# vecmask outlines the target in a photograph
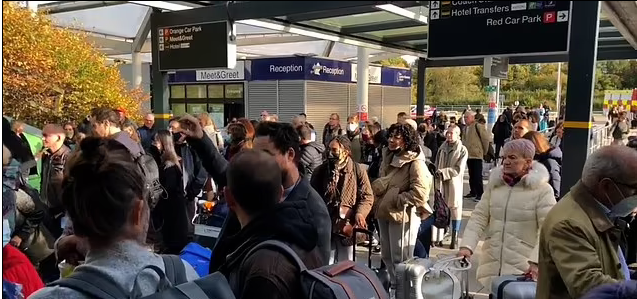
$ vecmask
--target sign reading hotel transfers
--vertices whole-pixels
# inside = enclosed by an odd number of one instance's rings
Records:
[[[571,5],[571,1],[535,1],[531,2],[509,1],[430,1],[430,19],[428,33],[428,58],[433,59],[468,58],[495,56],[542,55],[564,53],[568,52],[569,44]]]
[[[196,24],[181,25],[168,27],[160,27],[157,31],[158,38],[156,46],[159,52],[159,67],[161,71],[210,69],[215,68],[234,69],[236,64],[236,39],[233,34],[235,25],[232,22],[225,21],[221,22],[215,22]],[[235,75],[233,74],[225,73],[228,75]]]

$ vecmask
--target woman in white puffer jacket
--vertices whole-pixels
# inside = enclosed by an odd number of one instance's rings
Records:
[[[481,237],[484,236],[484,242],[480,255],[480,265],[477,270],[477,279],[489,292],[492,280],[496,277],[511,274],[516,275],[530,272],[536,275],[538,269],[532,264],[537,262],[539,233],[542,224],[549,211],[556,202],[551,185],[548,183],[549,175],[545,167],[538,163],[533,161],[535,150],[533,143],[527,140],[512,140],[505,144],[502,151],[503,165],[491,171],[488,185],[482,199],[476,206],[467,225],[462,238],[459,255],[467,257],[471,257]]]

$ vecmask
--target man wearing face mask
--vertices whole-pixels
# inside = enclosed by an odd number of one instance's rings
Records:
[[[539,276],[536,299],[561,298],[580,298],[590,290],[601,285],[637,278],[628,268],[625,257],[626,238],[623,234],[626,224],[621,218],[635,215],[637,211],[637,152],[630,148],[622,146],[608,146],[600,149],[589,156],[584,167],[581,181],[576,184],[548,214],[541,231],[539,249]]]
[[[347,136],[351,143],[351,149],[352,159],[356,162],[360,162],[362,154],[362,148],[361,129],[359,126],[359,119],[357,115],[353,115],[348,117]]]

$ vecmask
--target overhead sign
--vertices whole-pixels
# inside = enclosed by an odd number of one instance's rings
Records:
[[[485,78],[508,79],[508,73],[509,57],[486,57],[484,60],[483,74]]]
[[[304,57],[280,57],[274,58],[251,59],[248,64],[244,60],[238,61],[235,69],[215,68],[196,70],[177,71],[169,73],[168,78],[169,83],[202,83],[216,81],[291,80],[309,80],[333,82],[352,83],[356,80],[355,70],[357,66],[347,62],[320,58]],[[386,86],[411,87],[411,71],[407,69],[387,67],[370,66],[370,83]]]
[[[236,32],[234,23],[226,21],[221,22],[216,22],[165,27],[160,27],[157,31],[157,45],[152,45],[158,48],[159,54],[159,68],[161,71],[184,70],[191,70],[215,68],[222,68],[231,69],[235,67],[236,63],[236,38],[233,33]]]
[[[244,61],[237,61],[236,65],[234,69],[218,69],[196,70],[196,81],[222,81],[245,80],[245,70]]]
[[[381,69],[383,69],[379,66],[369,66],[368,69],[368,73],[369,83],[372,84],[381,84]],[[358,77],[357,68],[357,64],[352,64],[351,67],[351,71],[352,75],[351,80],[353,82],[357,82],[357,75]]]
[[[402,69],[383,67],[381,71],[382,76],[381,77],[381,84],[388,86],[407,87],[411,87],[411,83],[412,73],[409,69]]]
[[[542,1],[530,2],[508,1],[430,1],[430,21],[428,31],[428,58],[433,59],[460,58],[470,58],[495,56],[541,55],[563,53],[568,52],[570,27],[571,1]]]
[[[351,78],[351,67],[348,62],[344,62],[325,59],[297,57],[289,58],[256,59],[252,61],[252,80],[309,80],[339,82],[350,82]]]

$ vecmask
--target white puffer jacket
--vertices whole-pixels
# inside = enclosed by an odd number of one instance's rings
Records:
[[[552,187],[548,182],[549,174],[545,167],[537,162],[533,162],[531,170],[513,188],[506,184],[502,178],[502,166],[491,171],[489,182],[480,202],[476,206],[465,229],[460,248],[464,247],[473,251],[483,236],[485,241],[480,252],[480,265],[477,270],[477,279],[489,292],[492,279],[499,276],[512,274],[516,275],[524,273],[529,267],[529,261],[537,262],[539,233],[542,224],[549,211],[556,203]]]

